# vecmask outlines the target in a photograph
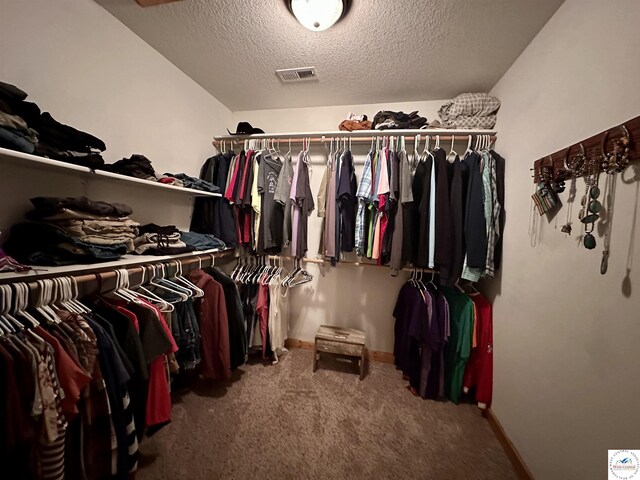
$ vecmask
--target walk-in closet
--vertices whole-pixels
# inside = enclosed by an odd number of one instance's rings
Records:
[[[416,479],[539,480],[640,479],[640,347],[640,91],[637,87],[640,4],[632,0],[426,0],[389,1],[375,0],[0,0],[0,478],[10,480]]]

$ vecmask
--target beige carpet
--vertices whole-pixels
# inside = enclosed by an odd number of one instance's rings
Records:
[[[143,441],[138,480],[287,479],[468,479],[481,480],[516,479],[516,474],[486,421],[475,406],[429,401],[414,397],[406,389],[399,373],[392,365],[372,362],[368,367],[368,376],[360,382],[353,365],[322,358],[320,370],[312,374],[312,351],[292,350],[276,365],[255,363],[242,367],[227,385],[197,383],[190,391],[176,392],[173,408],[173,422],[154,436]]]

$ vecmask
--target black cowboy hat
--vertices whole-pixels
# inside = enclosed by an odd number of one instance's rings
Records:
[[[239,122],[237,125],[235,134],[231,132],[227,129],[230,135],[245,135],[256,134],[260,133],[261,134],[266,133],[262,129],[253,127],[250,123],[246,122]]]

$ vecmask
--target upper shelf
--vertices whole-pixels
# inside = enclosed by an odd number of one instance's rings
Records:
[[[48,168],[70,172],[75,172],[79,175],[86,178],[107,178],[118,181],[130,183],[136,183],[148,187],[155,188],[178,193],[186,193],[198,197],[220,197],[221,193],[214,193],[160,183],[100,170],[91,170],[90,168],[34,155],[15,151],[0,147],[0,162],[13,163],[19,165],[32,165],[36,167]]]
[[[376,130],[336,131],[293,132],[256,134],[250,135],[222,135],[214,137],[214,141],[229,140],[268,139],[278,139],[301,138],[314,137],[312,138],[325,137],[328,139],[332,137],[348,137],[352,138],[365,137],[388,136],[413,136],[417,135],[426,136],[435,136],[437,135],[450,137],[454,136],[465,137],[471,135],[489,135],[493,136],[497,134],[497,130],[469,129],[437,129],[398,129]]]

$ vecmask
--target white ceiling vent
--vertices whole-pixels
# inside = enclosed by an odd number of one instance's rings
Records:
[[[301,68],[281,69],[275,71],[280,80],[284,82],[295,82],[313,80],[317,80],[318,78],[316,72],[315,67],[299,67]]]

